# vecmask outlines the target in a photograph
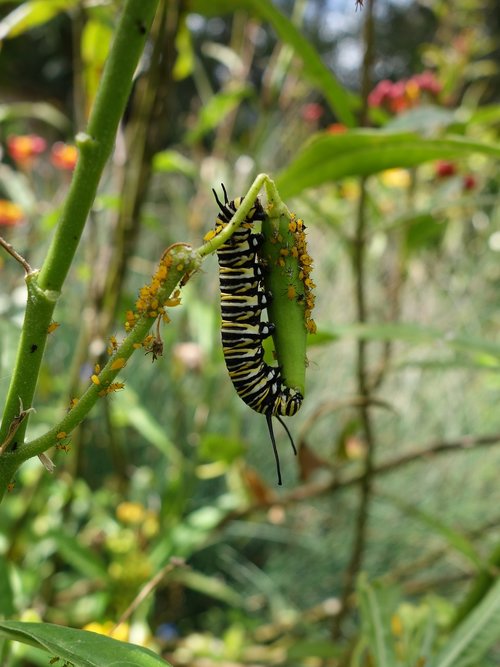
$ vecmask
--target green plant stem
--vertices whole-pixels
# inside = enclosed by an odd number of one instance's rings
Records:
[[[200,247],[197,251],[200,257],[204,257],[211,254],[224,244],[229,239],[246,217],[253,205],[257,197],[260,190],[265,183],[272,182],[266,174],[260,173],[255,179],[230,222],[215,236]]]
[[[6,401],[0,433],[0,442],[4,441],[10,425],[18,413],[20,400],[24,409],[31,407],[48,332],[54,309],[73,259],[106,162],[111,153],[119,122],[123,114],[132,84],[132,79],[145,43],[147,31],[153,18],[158,0],[126,0],[96,99],[89,121],[87,133],[78,135],[79,159],[65,204],[53,239],[47,255],[39,274],[32,273],[27,276],[28,296],[25,317],[12,378]],[[23,441],[28,419],[18,429],[13,446],[19,446]],[[34,344],[37,352],[32,352]]]
[[[98,381],[91,382],[86,390],[73,408],[52,428],[43,435],[0,457],[0,499],[5,491],[16,469],[25,461],[34,456],[39,455],[60,442],[64,442],[65,438],[80,424],[100,398],[106,398],[101,393],[110,385],[125,366],[126,362],[137,348],[140,347],[156,318],[144,315],[137,320],[135,325],[105,366],[96,376]],[[170,250],[174,255],[173,265],[162,288],[158,292],[158,299],[161,303],[166,301],[184,275],[192,272],[199,267],[199,255],[184,245]]]
[[[41,454],[51,447],[64,442],[65,438],[81,423],[98,400],[105,397],[103,393],[123,368],[132,354],[142,343],[156,318],[145,314],[139,317],[131,331],[101,371],[94,376],[92,382],[82,396],[61,421],[42,436],[3,454],[0,458],[0,501],[17,468],[29,458]],[[195,250],[181,243],[171,247],[168,251],[172,256],[171,267],[163,285],[156,295],[160,303],[165,303],[181,279],[185,280],[198,269],[203,258],[214,251],[228,240],[245,218],[254,203],[263,184],[271,181],[266,174],[259,174],[232,219],[218,235]],[[42,294],[41,298],[47,298],[45,294],[34,281],[33,285],[34,295]]]

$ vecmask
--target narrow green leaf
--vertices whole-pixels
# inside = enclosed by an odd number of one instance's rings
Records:
[[[17,7],[0,22],[0,41],[6,38],[11,38],[16,37],[24,32],[47,22],[60,13],[66,11],[76,5],[79,0],[52,0],[48,3],[47,0],[31,0]]]
[[[179,25],[175,39],[175,43],[177,55],[172,74],[174,79],[178,81],[182,80],[191,75],[194,69],[195,56],[190,32],[186,24],[185,15]]]
[[[208,3],[204,0],[190,0],[189,6],[192,11],[202,14],[218,15],[229,12],[245,9],[272,25],[282,43],[292,46],[295,55],[303,61],[303,76],[322,93],[339,120],[350,128],[356,124],[351,102],[353,98],[337,80],[329,68],[324,64],[315,48],[286,16],[280,12],[270,0],[240,0],[236,3],[232,0],[212,0]]]
[[[397,340],[410,343],[422,344],[437,343],[458,351],[482,357],[483,363],[488,356],[492,362],[500,361],[500,344],[475,337],[461,335],[452,331],[445,332],[429,327],[425,327],[410,323],[369,323],[367,324],[356,324],[333,327],[328,331],[321,331],[321,342],[336,341],[342,338],[356,338],[362,340]]]
[[[11,121],[14,119],[18,120],[21,118],[36,119],[44,122],[65,133],[71,130],[71,121],[53,105],[45,102],[16,102],[18,103],[0,104],[0,122]]]
[[[194,178],[198,172],[194,162],[177,151],[169,149],[156,153],[153,159],[153,169],[158,172],[174,172],[181,173],[190,178]]]
[[[390,636],[390,610],[387,598],[390,594],[389,590],[377,589],[369,583],[365,574],[361,574],[358,579],[357,592],[362,621],[363,633],[369,651],[373,659],[373,664],[388,667],[395,666],[395,659]]]
[[[172,463],[179,462],[181,454],[165,432],[164,427],[160,425],[154,415],[143,407],[138,396],[129,385],[126,392],[117,393],[114,397],[112,416],[114,425],[119,426],[127,425],[133,428],[162,453],[169,458]]]
[[[189,142],[193,142],[198,141],[221,123],[228,114],[237,108],[241,101],[250,95],[252,91],[251,87],[238,85],[231,89],[215,94],[201,109],[196,125],[187,134],[185,139]]]
[[[466,618],[456,629],[448,642],[436,659],[433,667],[467,667],[478,664],[480,660],[490,648],[500,640],[500,578],[482,601]]]
[[[0,617],[10,617],[14,612],[13,592],[10,581],[10,575],[8,562],[3,555],[0,555]]]
[[[368,176],[390,168],[401,167],[407,168],[416,166],[430,160],[455,158],[477,152],[500,158],[500,145],[488,144],[457,137],[451,137],[435,139],[426,138],[413,133],[396,133],[379,130],[353,130],[343,134],[333,135],[324,132],[316,134],[300,149],[291,164],[277,176],[276,184],[283,198],[297,195],[309,187],[314,187],[351,176]]]
[[[485,569],[487,566],[471,541],[466,536],[442,521],[440,518],[422,510],[392,495],[377,493],[378,498],[389,502],[405,514],[414,518],[433,530],[433,531],[444,539],[452,549],[461,554],[478,570]]]
[[[169,582],[173,582],[180,583],[188,588],[225,603],[235,608],[245,608],[245,598],[238,593],[219,578],[208,576],[200,572],[185,568],[177,568],[169,577]]]
[[[468,115],[466,122],[468,124],[483,124],[487,125],[492,124],[497,124],[500,120],[500,104],[495,104],[493,105],[485,105],[471,111],[467,111],[463,110],[465,115]]]
[[[243,442],[239,439],[229,436],[213,433],[206,433],[202,435],[198,448],[199,455],[202,460],[219,461],[223,461],[229,464],[233,462],[245,453],[245,447]]]
[[[0,635],[7,639],[31,645],[47,651],[54,656],[58,656],[64,660],[71,662],[75,667],[117,667],[157,667],[170,665],[148,649],[123,642],[92,632],[80,630],[44,623],[27,623],[16,621],[5,621],[0,623]]]
[[[88,578],[106,581],[108,578],[106,566],[92,550],[84,546],[75,538],[60,531],[52,531],[49,535],[56,543],[59,556],[76,570]]]

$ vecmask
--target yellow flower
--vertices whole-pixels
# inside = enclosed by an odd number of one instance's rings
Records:
[[[121,502],[116,509],[116,513],[118,520],[125,524],[136,525],[144,521],[146,514],[146,510],[142,504],[133,502]]]
[[[15,226],[22,222],[24,215],[22,208],[18,205],[8,200],[0,199],[0,226]]]
[[[407,169],[396,168],[383,171],[381,175],[381,179],[383,184],[389,187],[404,188],[410,186],[410,174]]]

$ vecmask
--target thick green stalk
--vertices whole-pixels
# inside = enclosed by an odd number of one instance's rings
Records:
[[[53,311],[73,259],[106,162],[112,150],[119,122],[123,114],[131,88],[133,75],[144,47],[147,31],[153,18],[158,0],[126,0],[89,122],[87,133],[78,135],[79,159],[64,207],[52,242],[40,273],[27,275],[28,297],[24,323],[12,378],[7,397],[0,433],[0,443],[4,441],[10,426],[19,413],[20,401],[24,409],[31,406]],[[22,444],[27,423],[27,418],[19,428],[13,442],[8,445],[12,447]]]

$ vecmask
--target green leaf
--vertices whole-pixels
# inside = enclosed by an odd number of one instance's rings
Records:
[[[390,604],[393,593],[391,589],[384,589],[379,586],[374,587],[369,583],[365,574],[361,574],[358,579],[357,590],[362,622],[363,633],[369,652],[373,659],[373,664],[388,667],[395,666],[395,659],[390,634],[390,617],[391,613]]]
[[[478,664],[478,662],[492,646],[500,640],[500,578],[482,601],[466,618],[456,629],[448,642],[436,659],[433,667],[467,667]]]
[[[445,223],[439,221],[431,213],[423,213],[410,216],[405,216],[404,223],[406,226],[404,242],[406,253],[409,254],[432,247],[438,247],[444,236],[447,226]]]
[[[194,142],[198,141],[221,123],[228,114],[238,107],[241,101],[250,95],[252,91],[251,86],[241,85],[237,84],[231,89],[215,94],[201,109],[196,125],[186,134],[186,140],[190,142]]]
[[[39,25],[46,23],[60,13],[68,10],[78,4],[79,0],[31,0],[17,7],[0,22],[0,41],[8,37],[13,38]]]
[[[170,665],[148,649],[123,642],[92,632],[80,630],[44,623],[33,623],[14,621],[0,622],[0,635],[7,639],[31,645],[47,651],[52,655],[71,662],[76,667],[103,667],[120,665],[120,667],[156,667]]]
[[[169,575],[169,582],[181,583],[188,588],[225,603],[235,608],[245,608],[245,598],[238,593],[219,578],[208,576],[200,572],[185,568],[178,568]]]
[[[486,105],[470,111],[461,109],[459,111],[464,115],[468,116],[465,122],[468,124],[486,124],[484,125],[497,124],[500,120],[500,104],[493,105]]]
[[[341,648],[333,642],[326,639],[318,639],[314,640],[303,640],[295,641],[290,647],[287,652],[287,659],[296,661],[307,658],[316,657],[325,659],[332,658],[337,658],[342,655]]]
[[[153,414],[144,408],[140,403],[139,397],[130,386],[127,386],[127,391],[115,394],[113,404],[112,417],[114,425],[118,426],[122,426],[126,425],[132,427],[169,459],[172,464],[178,463],[182,457],[180,452],[165,432],[165,428],[161,426]]]
[[[15,170],[5,164],[0,164],[0,183],[4,194],[12,201],[20,205],[25,213],[30,214],[36,210],[37,202],[30,181],[24,173]]]
[[[277,176],[276,185],[283,198],[299,195],[305,188],[318,186],[352,176],[368,176],[390,168],[403,167],[407,168],[416,166],[430,160],[455,158],[477,152],[500,158],[500,146],[492,143],[488,144],[456,137],[433,139],[423,137],[413,133],[394,133],[377,130],[365,130],[361,129],[334,136],[323,132],[315,135],[301,148],[292,163]]]
[[[22,118],[34,119],[42,121],[64,133],[69,132],[71,128],[71,121],[53,105],[45,102],[20,102],[9,104],[0,104],[0,123],[12,121],[13,119],[18,120]]]
[[[395,131],[410,131],[421,132],[428,136],[436,133],[456,123],[456,111],[437,106],[429,105],[416,107],[394,117],[389,122],[385,124],[384,129]]]
[[[177,151],[169,149],[155,154],[153,161],[153,167],[154,171],[167,173],[172,172],[181,173],[188,177],[193,178],[197,175],[198,171],[193,161],[189,159]]]
[[[191,0],[189,4],[190,10],[202,14],[219,14],[245,9],[261,19],[268,22],[274,29],[281,42],[291,46],[296,56],[302,60],[304,77],[322,93],[333,111],[341,122],[350,127],[356,124],[352,108],[352,97],[337,80],[329,68],[324,64],[315,48],[286,16],[280,12],[270,0],[240,0],[236,3],[232,0],[212,0],[208,2],[204,0]]]
[[[437,534],[443,538],[456,552],[462,554],[476,569],[481,570],[486,568],[487,566],[471,541],[463,534],[446,524],[439,518],[412,505],[392,495],[377,493],[378,498],[389,502],[405,514],[414,518],[433,530]]]
[[[212,433],[207,433],[202,436],[199,447],[199,455],[202,459],[214,461],[223,461],[227,463],[231,463],[245,453],[245,447],[241,440],[220,434]]]
[[[500,344],[475,337],[461,335],[452,331],[445,332],[429,327],[424,327],[410,323],[369,323],[367,324],[356,324],[334,327],[328,331],[322,330],[321,335],[321,342],[334,341],[344,338],[355,338],[361,340],[397,340],[410,343],[438,343],[460,352],[464,352],[476,357],[483,365],[488,359],[491,364],[500,363]]]
[[[92,579],[98,579],[104,581],[108,580],[107,570],[106,566],[90,548],[83,546],[76,538],[63,533],[59,531],[53,531],[48,534],[56,543],[59,556],[76,570],[86,577]]]
[[[14,612],[13,592],[10,581],[9,563],[8,562],[3,555],[0,555],[0,616],[5,617],[11,616]]]
[[[182,80],[191,75],[194,69],[194,63],[195,59],[191,36],[186,24],[186,17],[184,16],[180,23],[176,34],[175,41],[177,56],[173,69],[173,78],[177,81]]]

